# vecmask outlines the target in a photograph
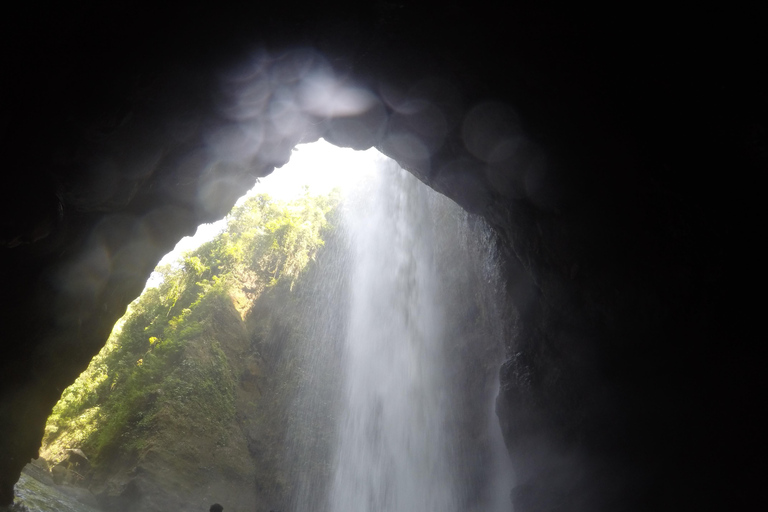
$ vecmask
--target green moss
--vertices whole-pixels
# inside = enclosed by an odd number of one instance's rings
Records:
[[[339,197],[306,197],[290,203],[274,201],[267,196],[254,196],[231,213],[226,232],[186,255],[176,264],[156,269],[164,276],[161,285],[147,290],[134,302],[113,331],[106,345],[76,382],[65,390],[48,421],[41,454],[54,462],[62,459],[66,448],[83,448],[97,469],[112,460],[138,460],[149,450],[184,437],[182,432],[194,431],[213,440],[216,446],[227,447],[232,443],[231,428],[237,410],[237,387],[241,372],[234,369],[239,361],[230,361],[221,340],[237,335],[240,316],[233,306],[232,296],[247,288],[251,300],[255,299],[252,290],[274,290],[279,295],[287,295],[324,243],[321,233],[330,227],[329,222]],[[275,387],[279,399],[295,388],[294,378],[286,377],[285,381]]]

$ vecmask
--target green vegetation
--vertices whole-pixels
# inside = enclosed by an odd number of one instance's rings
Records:
[[[54,462],[61,460],[67,448],[82,448],[97,466],[116,456],[135,460],[156,441],[159,421],[183,429],[197,428],[216,439],[217,446],[226,446],[235,413],[241,362],[225,340],[247,338],[244,321],[253,303],[263,292],[280,284],[290,290],[323,244],[322,236],[338,203],[338,195],[315,197],[306,192],[302,198],[288,203],[275,201],[264,195],[254,196],[230,213],[227,229],[211,241],[184,255],[177,264],[157,268],[164,278],[158,287],[148,289],[135,301],[115,328],[106,345],[76,382],[64,391],[46,426],[42,455]],[[202,419],[192,425],[192,416]]]

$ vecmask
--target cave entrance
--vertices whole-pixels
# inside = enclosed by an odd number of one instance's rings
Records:
[[[507,510],[510,475],[494,410],[496,368],[503,354],[500,286],[490,231],[479,221],[374,150],[356,153],[322,141],[296,148],[289,163],[258,182],[221,222],[199,226],[196,236],[183,240],[161,263],[142,294],[116,326],[106,346],[76,383],[65,391],[49,420],[41,454],[49,462],[54,492],[68,486],[81,494],[71,506],[150,510],[198,506],[219,500],[235,510],[258,507],[292,510],[356,511],[362,499],[371,499],[371,512],[387,509]],[[16,491],[28,504],[35,494],[53,492],[31,484],[47,464],[40,460],[23,474]],[[72,502],[72,496],[48,496],[59,510]]]
[[[388,158],[372,148],[364,151],[357,151],[346,148],[340,148],[322,139],[313,143],[297,145],[293,150],[289,162],[265,177],[258,179],[257,183],[236,202],[235,208],[251,197],[258,194],[266,194],[275,200],[290,201],[307,194],[316,195],[327,195],[335,190],[342,194],[347,193],[365,179],[369,179]],[[227,217],[217,221],[200,225],[194,235],[182,238],[173,250],[164,256],[158,263],[158,267],[175,263],[183,252],[189,251],[210,240],[227,227]],[[154,272],[148,281],[148,286],[156,284],[161,277],[158,272]]]

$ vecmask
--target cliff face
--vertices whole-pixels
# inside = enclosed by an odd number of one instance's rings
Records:
[[[302,314],[293,290],[305,276],[305,268],[323,243],[320,235],[334,206],[332,199],[305,197],[288,206],[259,195],[235,210],[225,232],[162,272],[163,281],[140,297],[117,326],[105,348],[61,398],[48,422],[41,453],[52,465],[69,458],[73,448],[82,449],[91,462],[78,470],[78,485],[89,488],[106,510],[144,510],[195,509],[206,503],[225,500],[234,511],[256,507],[269,508],[284,502],[290,486],[284,454],[286,430],[302,369],[300,343],[315,343],[297,320]],[[325,437],[330,436],[331,425],[325,425]]]
[[[521,481],[515,510],[632,510],[750,503],[744,488],[759,489],[757,412],[750,395],[762,379],[759,352],[740,304],[750,278],[743,242],[755,239],[753,178],[766,170],[766,81],[759,49],[766,46],[759,13],[738,9],[703,12],[645,4],[642,12],[613,13],[616,22],[604,23],[605,13],[586,6],[512,2],[504,12],[479,3],[452,2],[434,9],[375,2],[358,5],[322,5],[299,11],[288,5],[134,6],[27,7],[5,26],[2,135],[6,169],[1,212],[3,345],[0,363],[0,501],[8,503],[21,467],[35,456],[50,409],[103,345],[116,321],[139,292],[158,259],[199,223],[225,214],[240,191],[287,160],[291,146],[322,136],[342,146],[380,148],[426,182],[487,219],[503,240],[509,294],[519,309],[519,338],[504,369],[499,413]],[[317,55],[341,82],[344,102],[321,101],[287,109]]]
[[[147,387],[137,385],[138,403],[130,404],[130,411],[123,420],[113,426],[115,439],[109,440],[95,453],[88,449],[94,443],[84,442],[85,452],[93,455],[94,464],[80,484],[89,487],[104,510],[175,510],[192,509],[202,503],[212,503],[226,495],[236,509],[244,509],[247,503],[265,502],[269,497],[255,495],[256,465],[249,456],[247,436],[235,419],[243,400],[249,400],[240,390],[238,378],[243,372],[249,343],[246,330],[228,295],[209,298],[208,310],[196,318],[203,326],[196,332],[188,335],[173,367]],[[117,407],[107,402],[95,406],[114,411]],[[41,454],[47,455],[45,443]]]

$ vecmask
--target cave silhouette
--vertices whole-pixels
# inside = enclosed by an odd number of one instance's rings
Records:
[[[753,178],[767,169],[766,76],[759,49],[766,47],[761,15],[748,9],[704,12],[651,4],[633,12],[545,2],[512,2],[500,8],[481,2],[450,2],[434,5],[379,1],[314,5],[216,3],[82,3],[75,6],[24,5],[4,23],[2,131],[4,163],[0,228],[3,326],[0,425],[0,505],[10,504],[21,467],[36,455],[46,418],[63,389],[85,368],[131,300],[138,295],[157,261],[200,223],[222,217],[254,180],[286,162],[294,145],[323,138],[341,147],[376,148],[468,211],[482,215],[503,241],[508,292],[520,313],[514,348],[502,368],[498,415],[517,474],[526,476],[511,495],[515,510],[611,511],[734,508],[752,503],[760,482],[760,353],[744,288],[756,280],[745,245],[757,230]],[[309,75],[325,96],[303,92]]]

